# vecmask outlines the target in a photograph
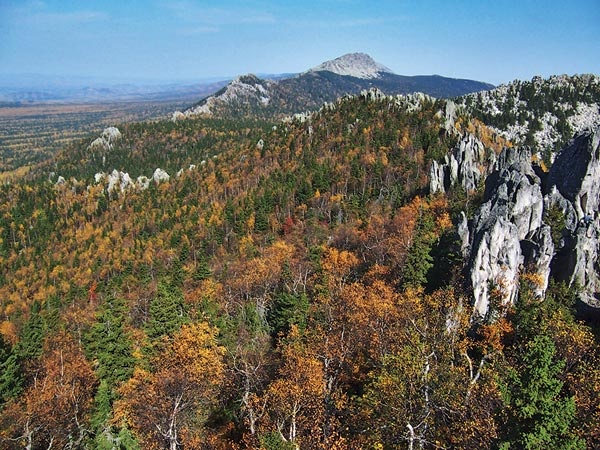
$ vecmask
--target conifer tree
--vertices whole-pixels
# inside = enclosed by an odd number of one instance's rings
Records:
[[[106,381],[112,386],[127,380],[133,374],[134,362],[131,339],[124,330],[127,312],[123,300],[116,298],[111,298],[106,300],[97,322],[91,329],[86,337],[88,343],[86,347],[88,354],[96,359],[97,363],[96,371],[99,378]]]
[[[24,365],[29,361],[40,357],[42,353],[45,326],[43,318],[40,313],[40,304],[36,301],[31,308],[31,316],[22,329],[19,340],[10,353],[6,349],[4,350],[5,356],[0,362],[0,403],[4,403],[9,399],[18,396],[22,391],[25,386]]]
[[[584,449],[584,442],[576,437],[570,428],[575,416],[575,405],[573,397],[567,397],[562,393],[563,383],[558,377],[565,363],[555,360],[556,349],[553,342],[548,336],[540,335],[529,341],[521,360],[522,368],[510,368],[502,388],[505,407],[503,421],[504,430],[500,449]]]
[[[434,230],[435,223],[430,213],[425,211],[421,211],[421,216],[418,220],[415,230],[415,236],[412,244],[407,254],[406,263],[403,273],[403,281],[404,287],[416,287],[425,286],[427,282],[427,275],[429,271],[433,266],[433,258],[430,254],[434,240],[432,231]]]
[[[182,324],[186,323],[188,318],[181,289],[170,285],[164,282],[159,282],[157,295],[151,300],[149,308],[150,319],[147,325],[147,334],[151,341],[156,341],[164,336],[172,334],[180,328]]]

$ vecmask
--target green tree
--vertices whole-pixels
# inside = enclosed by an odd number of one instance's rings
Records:
[[[92,440],[89,444],[89,448],[93,448],[99,450],[139,450],[140,447],[132,433],[126,426],[114,427],[111,423],[113,402],[116,400],[116,396],[111,385],[106,380],[102,380],[99,386],[94,400],[95,406],[95,410],[91,417],[91,425],[94,431]]]
[[[0,406],[6,402],[11,398],[18,396],[21,393],[23,384],[23,375],[18,357],[15,353],[11,353],[0,365]]]
[[[205,280],[211,277],[212,273],[210,269],[206,255],[203,251],[198,252],[195,269],[193,275],[193,279],[196,281],[200,281]]]
[[[89,357],[96,360],[96,373],[101,380],[105,380],[112,386],[129,379],[133,372],[135,362],[132,352],[132,344],[130,336],[125,331],[127,312],[126,306],[123,300],[116,298],[108,298],[105,302],[95,324],[86,335],[86,349]]]
[[[11,353],[11,347],[9,343],[5,340],[2,334],[0,334],[0,365],[1,365],[7,360]]]
[[[407,254],[405,266],[403,272],[403,283],[404,287],[415,287],[426,286],[428,273],[433,266],[433,258],[431,254],[432,247],[436,238],[433,232],[435,228],[435,222],[430,212],[422,210],[414,231],[414,239]]]
[[[45,325],[44,320],[40,313],[41,308],[39,303],[35,302],[32,306],[30,318],[25,324],[19,336],[19,340],[12,350],[12,352],[8,352],[8,348],[4,345],[4,358],[0,360],[0,404],[5,402],[9,399],[18,396],[24,389],[26,382],[26,366],[29,361],[34,360],[40,357],[42,353],[45,330]]]
[[[292,293],[282,292],[275,297],[271,308],[268,315],[268,322],[271,328],[273,335],[276,336],[282,333],[287,334],[292,325],[297,325],[300,330],[304,330],[306,323],[309,306],[308,298],[305,293],[294,294]]]
[[[563,361],[556,361],[555,355],[556,351],[553,341],[547,336],[539,335],[528,342],[521,361],[522,368],[510,368],[501,386],[504,405],[502,421],[503,425],[500,448],[505,449],[584,449],[584,443],[571,432],[571,425],[575,417],[575,405],[573,397],[567,397],[562,393],[563,383],[559,377],[564,365]]]
[[[171,335],[180,328],[182,324],[186,323],[188,319],[187,311],[185,305],[182,291],[178,288],[163,282],[159,282],[157,295],[151,301],[149,307],[150,318],[146,327],[147,334],[151,341],[156,342],[164,336]]]
[[[36,301],[32,306],[31,311],[31,316],[23,328],[18,342],[15,349],[18,356],[21,360],[39,358],[42,353],[45,330],[45,326],[44,319],[41,314],[41,305]]]
[[[127,314],[127,308],[125,303],[122,299],[109,297],[105,301],[97,317],[97,321],[85,335],[86,351],[90,360],[95,360],[96,374],[101,381],[95,396],[91,424],[95,432],[93,442],[94,448],[102,449],[123,448],[131,448],[122,446],[118,436],[119,432],[110,423],[113,402],[118,398],[116,391],[120,384],[132,377],[135,361],[132,352],[132,340],[125,330]]]

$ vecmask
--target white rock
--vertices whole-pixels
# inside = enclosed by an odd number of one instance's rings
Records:
[[[96,149],[101,150],[108,150],[112,149],[115,143],[123,137],[117,127],[109,127],[104,129],[102,135],[93,141],[88,147],[88,149],[92,150]]]
[[[139,186],[137,187],[143,190],[148,189],[151,180],[146,176],[142,176],[144,175],[140,176],[139,176],[136,181],[136,185]]]
[[[486,198],[475,217],[470,230],[464,230],[464,222],[459,229],[459,235],[463,241],[462,248],[470,252],[469,270],[474,296],[474,313],[485,318],[490,312],[491,287],[495,288],[496,307],[514,303],[518,295],[520,271],[523,265],[541,277],[541,283],[535,287],[535,293],[541,297],[546,290],[550,271],[550,264],[554,251],[549,227],[542,222],[544,203],[541,188],[541,182],[531,167],[531,153],[525,148],[521,149],[507,148],[501,154],[495,164],[494,171],[488,178],[489,184],[486,188]]]
[[[169,174],[165,171],[162,169],[158,168],[154,171],[152,179],[153,179],[156,184],[157,182],[157,184],[163,181],[168,181],[170,178]]]
[[[106,173],[102,172],[99,172],[94,175],[94,179],[96,184],[100,183],[100,181],[101,181],[106,177]]]
[[[107,189],[109,193],[114,191],[118,188],[119,192],[123,192],[135,186],[128,173],[117,171],[115,168],[107,177],[108,185]]]
[[[180,111],[176,111],[172,113],[171,117],[171,121],[176,122],[182,120],[186,118],[186,115]]]
[[[112,146],[115,142],[122,138],[122,136],[118,128],[114,127],[109,127],[103,130],[102,137],[108,144]]]

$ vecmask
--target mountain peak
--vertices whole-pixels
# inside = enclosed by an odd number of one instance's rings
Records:
[[[393,73],[390,69],[381,64],[377,63],[372,57],[364,53],[349,53],[332,60],[323,63],[309,70],[309,72],[327,71],[335,73],[339,75],[350,76],[364,79],[379,78],[381,72],[389,73]]]

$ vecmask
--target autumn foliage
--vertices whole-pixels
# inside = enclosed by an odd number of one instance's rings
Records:
[[[572,429],[573,442],[591,445],[600,438],[597,389],[600,378],[598,340],[591,326],[574,319],[569,288],[557,283],[542,303],[527,298],[525,285],[519,305],[491,324],[472,319],[470,297],[461,275],[462,258],[454,220],[464,205],[459,195],[429,196],[427,190],[429,163],[454,145],[457,137],[444,130],[440,102],[426,98],[412,111],[394,101],[348,98],[314,115],[308,122],[267,123],[196,120],[131,124],[120,128],[124,138],[101,158],[86,151],[88,141],[68,149],[53,161],[52,170],[66,178],[61,185],[48,181],[48,172],[31,175],[30,179],[0,187],[0,448],[287,449],[497,448],[504,442],[522,442],[507,431],[507,418],[520,417],[519,402],[506,396],[506,386],[517,386],[524,399],[531,385],[521,376],[529,370],[523,355],[532,354],[558,362],[546,375],[552,387],[548,410],[557,405],[575,405],[560,420]],[[143,189],[112,190],[94,180],[95,172],[117,168],[133,176],[150,175],[157,166],[169,171],[172,179]],[[502,142],[486,134],[491,146]]]

